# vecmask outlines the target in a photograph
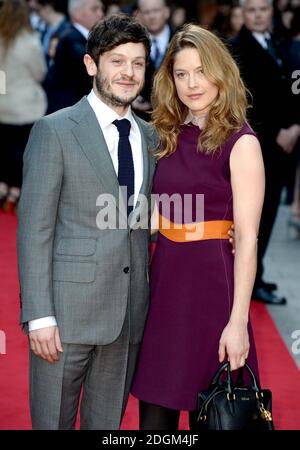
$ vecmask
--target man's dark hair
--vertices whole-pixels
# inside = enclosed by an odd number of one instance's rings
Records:
[[[150,54],[151,42],[147,29],[133,17],[125,14],[115,14],[102,21],[97,22],[90,31],[87,42],[86,49],[87,53],[90,55],[97,65],[99,60],[100,55],[111,50],[117,46],[131,42],[134,43],[141,43],[144,45],[146,53],[146,61],[148,62]]]
[[[42,6],[46,6],[49,5],[57,12],[63,13],[63,14],[67,15],[68,11],[68,0],[37,0],[37,3]]]

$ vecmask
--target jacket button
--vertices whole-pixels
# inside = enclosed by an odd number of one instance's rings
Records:
[[[130,268],[129,267],[125,267],[123,270],[123,272],[127,274],[128,272],[129,274]]]

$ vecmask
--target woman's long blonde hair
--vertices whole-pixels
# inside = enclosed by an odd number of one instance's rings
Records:
[[[152,122],[158,131],[161,141],[160,146],[155,155],[159,158],[175,153],[180,125],[184,122],[189,109],[181,102],[177,94],[173,74],[174,60],[178,52],[185,48],[195,48],[199,53],[204,73],[208,80],[215,84],[218,89],[218,94],[210,108],[205,126],[200,136],[198,146],[199,150],[206,153],[213,153],[221,146],[232,132],[240,130],[246,119],[246,110],[248,106],[245,86],[240,76],[238,67],[224,44],[212,33],[194,24],[187,24],[178,32],[173,37],[163,62],[154,79],[152,99],[154,108],[152,116]]]

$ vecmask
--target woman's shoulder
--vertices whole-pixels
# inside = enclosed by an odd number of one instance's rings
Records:
[[[24,41],[33,42],[40,41],[40,39],[38,34],[36,31],[27,29],[23,29],[19,31],[15,38],[16,41]]]
[[[229,147],[227,148],[231,151],[236,142],[243,136],[247,135],[251,135],[255,137],[256,137],[256,134],[254,130],[253,130],[248,122],[244,122],[244,123],[240,129],[236,131],[235,131],[230,135],[225,144],[225,145]]]
[[[27,54],[34,50],[38,49],[42,49],[42,47],[38,33],[34,31],[27,30],[23,30],[18,33],[18,34],[15,39],[15,47],[17,50],[25,52]]]
[[[238,139],[242,136],[245,135],[252,135],[256,136],[256,134],[255,132],[247,121],[246,121],[239,130],[233,132],[231,136],[232,138],[237,140]]]
[[[243,125],[240,131],[239,130],[240,135],[249,134],[256,136],[256,133],[255,132],[247,121],[243,123]]]

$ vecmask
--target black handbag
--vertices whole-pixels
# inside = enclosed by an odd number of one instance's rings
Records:
[[[215,374],[207,390],[198,393],[197,424],[198,431],[207,430],[274,430],[274,426],[272,416],[272,394],[270,390],[260,388],[257,378],[248,364],[239,369],[235,383],[233,383],[232,377],[230,369],[230,365],[227,361],[218,370]],[[243,372],[245,369],[250,373],[251,385],[245,385],[243,378]]]

